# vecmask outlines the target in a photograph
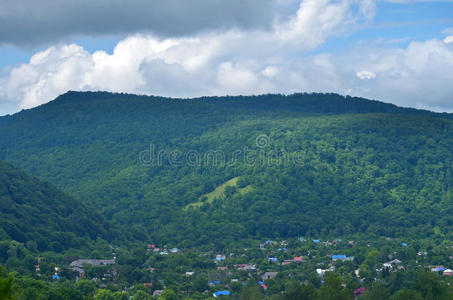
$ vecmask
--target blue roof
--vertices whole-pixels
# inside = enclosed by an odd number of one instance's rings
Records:
[[[407,246],[407,243],[403,243],[400,245],[404,246]]]
[[[262,281],[258,281],[259,286],[260,285],[263,285],[265,283]]]
[[[436,267],[435,271],[436,269],[436,272],[442,271],[445,271],[447,269],[444,267]]]
[[[217,297],[221,295],[226,295],[224,296],[230,295],[230,291],[219,291],[212,294],[214,295],[212,296]]]
[[[332,259],[346,259],[346,255],[332,255]]]
[[[216,285],[222,283],[219,281],[208,281],[208,284],[215,284]]]
[[[278,259],[274,257],[270,257],[267,259],[271,262],[277,262],[278,260]]]
[[[56,275],[54,275],[53,274],[52,279],[60,279],[60,276]]]
[[[318,243],[321,241],[316,239],[314,240],[313,241],[313,242]]]

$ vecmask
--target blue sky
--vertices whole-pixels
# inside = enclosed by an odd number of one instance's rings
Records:
[[[68,8],[54,4],[55,0],[42,0],[42,6],[27,7],[19,1],[0,0],[0,4],[9,13],[0,16],[0,54],[0,115],[40,105],[68,90],[102,90],[181,97],[191,97],[205,95],[310,92],[335,92],[376,99],[400,105],[442,111],[453,111],[453,50],[453,1],[401,1],[349,0],[267,0],[220,1],[196,0],[191,7],[186,2],[177,0],[131,0],[127,8],[121,6],[121,2],[101,0],[95,5],[90,1],[80,1],[78,6]]]

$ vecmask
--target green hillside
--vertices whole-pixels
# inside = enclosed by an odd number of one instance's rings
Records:
[[[69,194],[93,206],[107,218],[121,224],[136,225],[136,233],[148,232],[154,240],[163,243],[174,241],[189,245],[256,237],[339,236],[358,232],[383,236],[416,236],[449,235],[453,228],[453,175],[453,123],[450,115],[402,108],[380,102],[329,94],[270,95],[247,97],[219,97],[192,99],[172,99],[122,94],[70,92],[43,106],[0,119],[0,158],[7,160],[52,183]]]
[[[83,248],[98,237],[110,240],[114,237],[114,231],[102,216],[89,209],[77,201],[61,192],[47,183],[43,182],[4,162],[0,161],[0,240],[14,240],[21,243],[36,243],[38,251],[61,251],[72,248]]]

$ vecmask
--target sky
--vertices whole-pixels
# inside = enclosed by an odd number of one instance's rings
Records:
[[[331,92],[374,99],[402,106],[449,112],[453,112],[453,1],[417,0],[135,0],[83,0],[75,1],[53,0],[0,0],[0,115],[10,114],[46,103],[69,90],[122,92],[185,98],[212,95],[252,95],[268,93]]]

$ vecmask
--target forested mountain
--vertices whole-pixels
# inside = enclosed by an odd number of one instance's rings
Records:
[[[49,184],[33,177],[7,163],[0,161],[0,240],[13,240],[28,245],[35,244],[36,250],[61,252],[71,248],[82,248],[88,244],[90,240],[95,240],[99,237],[108,240],[112,240],[115,231],[103,217],[89,209],[78,201],[66,195]],[[4,254],[0,253],[0,260]]]
[[[186,246],[216,242],[220,246],[229,240],[247,237],[338,236],[360,232],[385,236],[413,236],[449,235],[453,228],[453,163],[453,123],[450,115],[402,108],[380,102],[329,94],[268,95],[248,97],[209,97],[194,99],[173,99],[122,94],[68,92],[48,104],[10,116],[0,118],[0,157],[54,184],[69,194],[98,209],[106,218],[121,224],[134,224],[134,236],[150,234],[153,240],[162,243],[176,241]]]

